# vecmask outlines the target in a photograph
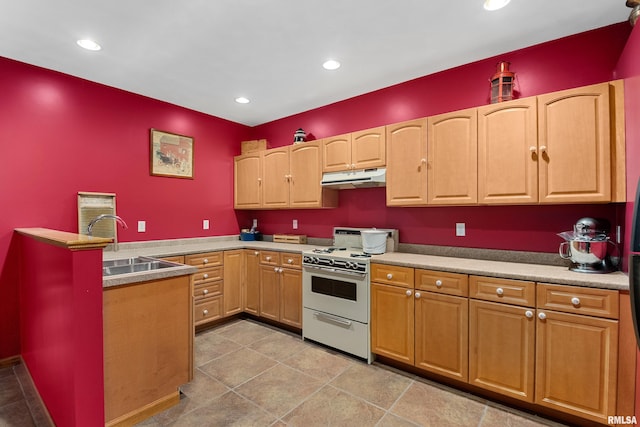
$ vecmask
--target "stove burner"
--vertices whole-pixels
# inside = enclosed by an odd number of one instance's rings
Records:
[[[371,256],[371,254],[365,253],[354,253],[350,254],[350,257],[357,258],[370,258]]]

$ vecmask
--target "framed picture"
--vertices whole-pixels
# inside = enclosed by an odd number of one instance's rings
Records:
[[[193,179],[194,164],[193,163],[194,156],[193,152],[194,148],[194,141],[192,137],[185,136],[158,130],[152,128],[150,131],[150,174],[154,176],[162,176],[169,177]]]

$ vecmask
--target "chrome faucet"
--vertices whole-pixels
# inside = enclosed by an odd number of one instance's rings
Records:
[[[128,227],[125,221],[120,217],[116,215],[108,214],[102,214],[90,221],[87,227],[87,234],[92,237],[92,229],[95,224],[100,221],[104,219],[113,219],[125,229],[129,228]],[[114,251],[118,251],[117,237],[114,243]]]

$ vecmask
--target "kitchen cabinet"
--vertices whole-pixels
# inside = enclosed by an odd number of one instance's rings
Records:
[[[194,325],[199,326],[220,319],[224,316],[223,297],[224,261],[223,252],[210,252],[197,254],[185,255],[185,261],[186,264],[198,267],[198,272],[191,275],[192,280],[194,303]]]
[[[384,167],[386,163],[386,139],[385,126],[374,128],[337,136],[326,138],[322,141],[323,158],[322,167],[322,172],[331,172],[355,170],[371,168]]]
[[[533,204],[538,202],[538,154],[537,117],[537,97],[530,97],[478,107],[478,203],[483,204]]]
[[[231,250],[229,251],[224,251],[223,260],[223,316],[229,316],[243,312],[243,272],[244,268],[243,255],[243,250]]]
[[[535,282],[472,276],[469,279],[469,383],[476,386],[527,402],[534,402],[535,333]]]
[[[302,328],[302,273],[301,268],[302,256],[298,253],[282,253],[271,251],[260,251],[260,301],[259,308],[261,317],[300,329]]]
[[[616,413],[618,345],[618,331],[619,299],[617,291],[544,284],[538,284],[536,347],[536,403],[606,424],[608,415]]]
[[[427,204],[427,119],[418,119],[389,125],[386,128],[387,171],[386,176],[386,206],[421,206]]]
[[[245,312],[258,316],[260,315],[260,251],[250,249],[246,249],[243,251],[245,271],[243,293],[243,306]]]
[[[252,152],[234,158],[234,209],[245,209],[258,208],[262,207],[262,159],[261,152]]]
[[[289,206],[289,186],[290,182],[289,165],[289,146],[262,151],[263,161],[263,174],[262,187],[263,207],[268,208],[281,208]]]
[[[427,203],[433,205],[468,205],[477,203],[477,109],[473,108],[427,117]]]

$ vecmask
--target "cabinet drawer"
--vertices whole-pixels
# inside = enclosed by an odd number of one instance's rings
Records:
[[[221,265],[223,264],[223,252],[214,252],[195,254],[185,256],[185,260],[186,264],[199,267],[205,267]]]
[[[469,276],[470,297],[473,298],[511,304],[530,307],[535,307],[536,290],[534,282],[504,279],[479,276]]]
[[[281,262],[281,266],[291,268],[301,269],[302,255],[298,253],[280,253]]]
[[[201,283],[208,282],[218,281],[223,279],[223,269],[222,265],[217,267],[201,268],[200,270],[192,275],[194,285],[197,285]]]
[[[414,270],[413,268],[379,264],[371,264],[371,282],[375,282],[410,288],[414,288]]]
[[[185,264],[185,257],[181,255],[179,256],[161,257],[160,259],[176,263]]]
[[[205,282],[194,286],[193,295],[196,301],[207,298],[220,295],[223,293],[223,281],[219,281],[212,282]]]
[[[276,266],[280,265],[280,254],[279,252],[271,251],[261,251],[260,254],[260,263],[264,265],[272,265]]]
[[[201,302],[197,302],[194,307],[194,324],[197,325],[209,322],[218,319],[222,318],[223,308],[222,299],[222,295],[216,297],[207,299]]]
[[[445,294],[464,297],[468,296],[468,276],[464,274],[450,273],[419,269],[415,269],[415,286],[417,289]]]
[[[541,309],[546,309],[615,319],[619,319],[619,296],[618,291],[614,290],[599,289],[565,285],[558,285],[539,283],[537,289],[537,307]]]

